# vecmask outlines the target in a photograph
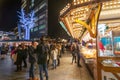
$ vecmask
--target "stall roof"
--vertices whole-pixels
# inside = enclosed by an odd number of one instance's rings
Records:
[[[62,11],[61,9],[60,16],[60,20],[64,20],[62,19],[66,18],[63,23],[66,24],[66,23],[69,24],[65,26],[67,26],[67,29],[69,29],[71,34],[73,34],[70,36],[76,37],[78,38],[82,36],[81,34],[85,33],[84,32],[84,26],[79,24],[75,22],[75,19],[84,20],[82,21],[87,21],[88,18],[90,14],[89,14],[91,10],[91,7],[95,5],[92,5],[96,3],[102,2],[102,9],[99,19],[99,23],[104,23],[117,22],[115,21],[120,22],[120,0],[73,0],[73,3],[69,4],[67,4],[65,8],[64,7]],[[67,23],[66,21],[67,20]]]

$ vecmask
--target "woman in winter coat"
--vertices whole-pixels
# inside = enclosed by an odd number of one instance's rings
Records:
[[[16,51],[17,57],[16,62],[15,63],[17,67],[16,71],[21,71],[22,69],[22,59],[23,55],[22,57],[23,53],[23,50],[21,45],[19,45]]]

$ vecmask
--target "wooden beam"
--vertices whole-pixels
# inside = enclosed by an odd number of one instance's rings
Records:
[[[112,74],[119,80],[120,80],[120,76],[116,73],[113,72]]]

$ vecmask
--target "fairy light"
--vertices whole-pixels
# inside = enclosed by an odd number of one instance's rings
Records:
[[[18,16],[20,20],[21,27],[25,30],[25,38],[24,36],[25,40],[29,40],[30,38],[30,29],[34,27],[35,23],[34,21],[36,20],[35,16],[35,12],[33,11],[32,11],[27,15],[26,15],[24,10],[23,7],[19,13],[18,11]],[[27,16],[27,17],[26,18],[26,16]]]
[[[80,2],[83,3],[83,0]]]

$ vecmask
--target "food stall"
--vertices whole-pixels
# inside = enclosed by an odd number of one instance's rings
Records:
[[[79,39],[80,41],[84,41],[86,43],[83,47],[82,45],[81,52],[82,58],[91,75],[94,77],[97,75],[95,75],[96,73],[97,68],[96,59],[96,30],[97,22],[99,18],[99,14],[101,10],[101,3],[97,3],[97,1],[93,0],[72,0],[74,1],[70,4],[69,2],[63,9],[63,10],[60,11],[60,16],[59,18],[61,25],[63,28],[71,37]],[[90,37],[89,38],[89,39],[86,38]],[[96,19],[96,23],[95,21]],[[93,15],[94,14],[96,15]],[[89,26],[90,25],[92,26]]]
[[[89,34],[87,30],[82,37],[81,39],[83,40],[80,42],[84,41],[85,42],[85,46],[83,43],[81,48],[80,52],[81,50],[81,56],[82,54],[83,61],[86,65],[86,66],[89,71],[92,77],[93,76],[94,78],[96,71],[94,70],[98,70],[96,68],[96,63],[95,65],[96,61],[96,39],[92,38]]]
[[[114,59],[115,60],[117,60],[115,64],[119,64],[119,59],[120,57],[118,56],[120,52],[119,39],[118,31],[116,31],[118,29],[117,27],[120,27],[120,5],[120,0],[73,0],[73,2],[71,3],[69,3],[60,11],[59,20],[62,24],[61,26],[65,28],[64,29],[71,37],[79,39],[80,41],[84,43],[84,45],[82,48],[82,53],[83,59],[88,68],[93,75],[94,76],[94,80],[120,80],[118,72],[119,74],[120,70],[119,72],[120,67],[106,67],[105,68],[104,63],[109,62],[107,63],[113,62],[115,63]],[[84,40],[87,35],[87,38],[89,33],[90,38],[89,39],[85,39],[89,41],[86,41]],[[107,27],[100,27],[98,26],[103,26],[103,25]],[[116,28],[116,30],[112,30],[110,30],[114,28],[114,29]],[[99,43],[102,46],[100,47],[99,48]],[[106,74],[110,74],[108,75],[106,77]],[[104,44],[101,43],[104,42]],[[106,53],[108,54],[103,54]],[[106,60],[108,61],[103,61]],[[63,25],[64,23],[64,27]],[[86,51],[87,49],[87,53]],[[113,55],[114,53],[114,57]],[[110,58],[110,62],[109,60]]]

